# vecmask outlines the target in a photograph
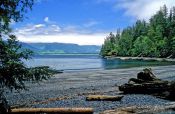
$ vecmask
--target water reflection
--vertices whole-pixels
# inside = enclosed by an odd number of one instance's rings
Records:
[[[175,64],[175,63],[171,62],[165,62],[151,61],[133,60],[129,60],[111,59],[104,59],[100,57],[97,55],[41,55],[39,56],[35,56],[32,60],[28,61],[26,61],[26,64],[29,66],[39,66],[43,65],[45,66],[49,66],[56,69],[61,70],[69,71],[86,70],[104,69],[109,69],[126,68],[130,67],[147,66],[164,65],[166,65]]]
[[[161,61],[163,62],[159,61],[152,61],[136,60],[129,60],[113,59],[102,59],[101,64],[102,62],[102,67],[105,69],[110,69],[125,68],[134,67],[149,66],[147,67],[152,66],[171,65],[175,64],[175,62],[171,62]]]

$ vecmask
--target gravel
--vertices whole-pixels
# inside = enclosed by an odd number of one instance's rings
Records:
[[[125,95],[121,101],[86,101],[85,99],[86,95],[94,94],[111,95],[116,95],[121,94],[119,91],[117,86],[126,83],[129,78],[137,77],[135,75],[145,67],[137,67],[133,68],[125,69],[101,70],[86,71],[72,72],[67,72],[60,74],[56,75],[50,79],[42,82],[38,84],[28,82],[27,84],[29,91],[21,91],[19,94],[16,90],[12,93],[7,90],[6,95],[9,103],[13,106],[26,107],[90,107],[94,108],[95,114],[105,110],[110,109],[114,109],[118,107],[133,106],[163,106],[167,105],[172,102],[161,99],[148,95],[138,95],[140,94]],[[153,71],[157,77],[166,80],[174,80],[175,74],[175,65],[170,66],[166,66],[152,67]]]

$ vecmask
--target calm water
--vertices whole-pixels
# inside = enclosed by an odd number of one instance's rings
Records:
[[[87,70],[104,69],[111,69],[124,68],[142,66],[149,66],[162,65],[166,65],[175,64],[175,63],[171,62],[166,62],[150,61],[128,60],[112,59],[103,59],[97,55],[39,55],[41,56],[36,56],[32,59],[26,62],[27,65],[30,66],[39,66],[43,65],[45,66],[49,66],[55,69],[59,70],[70,71]]]

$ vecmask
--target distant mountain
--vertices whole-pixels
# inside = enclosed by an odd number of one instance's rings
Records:
[[[86,54],[88,53],[92,53],[96,54],[100,52],[101,46],[91,45],[79,45],[75,44],[63,43],[25,43],[21,42],[21,43],[23,47],[31,50],[38,54],[75,54],[82,53]]]

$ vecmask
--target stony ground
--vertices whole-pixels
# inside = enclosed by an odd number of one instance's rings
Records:
[[[136,74],[141,71],[145,67],[124,69],[102,70],[97,70],[74,72],[69,72],[61,74],[56,75],[50,79],[46,81],[42,82],[38,84],[32,83],[27,83],[29,91],[23,91],[19,93],[16,91],[12,93],[8,92],[6,94],[10,104],[13,106],[28,107],[93,107],[96,113],[109,109],[114,109],[118,107],[133,106],[163,106],[168,105],[171,101],[164,100],[148,95],[125,95],[121,101],[86,101],[85,98],[88,95],[96,94],[107,95],[114,95],[121,94],[119,91],[117,86],[126,83],[130,77],[131,78],[136,77]],[[171,66],[167,66],[151,67],[155,75],[159,78],[167,80],[175,80],[175,65]]]

